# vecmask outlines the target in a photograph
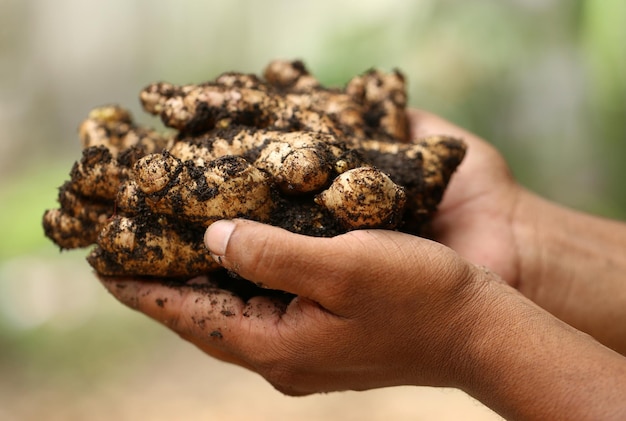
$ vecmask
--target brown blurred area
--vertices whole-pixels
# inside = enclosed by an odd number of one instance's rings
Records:
[[[507,158],[517,178],[530,189],[565,205],[613,218],[626,218],[626,168],[622,162],[626,154],[626,3],[621,1],[485,0],[466,2],[447,0],[379,0],[295,2],[286,0],[183,1],[119,0],[0,0],[0,329],[0,420],[198,419],[285,419],[310,420],[499,419],[495,414],[459,391],[407,387],[296,398],[283,397],[255,374],[210,359],[163,328],[115,302],[96,281],[84,259],[85,251],[59,252],[43,235],[40,220],[44,209],[55,206],[56,193],[80,152],[75,128],[94,106],[115,103],[130,109],[139,122],[161,128],[159,121],[141,111],[136,94],[147,84],[161,79],[175,83],[202,82],[230,70],[259,73],[272,58],[302,58],[312,72],[326,85],[341,85],[353,76],[372,67],[402,70],[408,79],[411,105],[436,112],[493,142]]]

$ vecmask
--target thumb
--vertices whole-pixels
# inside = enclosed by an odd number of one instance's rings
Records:
[[[332,238],[319,238],[296,234],[280,228],[244,219],[220,220],[209,226],[204,237],[206,246],[215,260],[225,268],[260,286],[284,291],[316,300],[316,293],[321,287],[320,283],[332,278],[333,268],[345,266],[345,257],[341,258],[331,251],[336,249]]]
[[[383,280],[404,285],[415,277],[415,264],[423,269],[420,274],[427,277],[431,273],[437,276],[439,258],[445,257],[444,247],[428,240],[397,232],[384,230],[356,230],[330,238],[313,237],[292,233],[284,229],[244,219],[216,221],[205,232],[205,244],[218,263],[246,279],[264,287],[285,291],[312,300],[328,309],[337,310],[338,304],[348,297],[354,297],[357,292],[385,287]]]

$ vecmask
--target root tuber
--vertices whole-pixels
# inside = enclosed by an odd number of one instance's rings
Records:
[[[376,168],[372,167],[360,167],[345,172],[338,176],[328,188],[315,197],[315,202],[327,209],[346,229],[369,228],[395,228],[403,215],[406,198],[405,190],[397,185],[385,174]]]
[[[271,182],[267,174],[253,166],[241,157],[228,155],[209,162],[206,166],[197,166],[191,161],[182,161],[166,153],[148,155],[137,162],[133,169],[133,179],[145,196],[145,202],[154,214],[175,215],[182,219],[200,223],[205,227],[220,219],[242,217],[268,222],[272,206],[270,194]]]
[[[226,218],[248,218],[276,225],[297,233],[316,236],[333,236],[355,229],[384,228],[420,234],[436,210],[451,176],[465,155],[465,144],[459,139],[443,135],[411,141],[406,109],[407,98],[404,78],[398,70],[388,73],[373,69],[350,80],[344,89],[325,88],[311,75],[301,61],[274,61],[267,66],[262,77],[228,71],[212,81],[196,85],[176,85],[164,82],[151,84],[141,91],[140,100],[146,112],[159,116],[175,133],[169,137],[135,124],[129,112],[117,105],[94,108],[78,129],[84,154],[71,170],[70,179],[59,189],[59,209],[47,210],[43,217],[44,233],[63,249],[94,246],[87,259],[97,273],[106,276],[140,276],[173,279],[187,279],[219,269],[203,245],[203,230],[216,220]]]

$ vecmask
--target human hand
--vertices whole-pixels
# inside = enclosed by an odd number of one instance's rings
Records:
[[[623,304],[626,297],[623,274],[626,267],[626,224],[581,213],[544,199],[521,187],[512,177],[506,163],[497,150],[479,138],[431,114],[411,109],[410,114],[414,138],[432,134],[445,133],[462,137],[468,144],[467,155],[452,178],[432,223],[432,238],[448,246],[473,263],[487,266],[535,303],[569,324],[592,335],[603,343],[626,355],[626,312]]]
[[[486,266],[498,274],[511,285],[517,287],[519,283],[519,254],[516,244],[515,221],[517,217],[517,205],[524,191],[514,180],[506,163],[501,155],[496,149],[480,138],[432,114],[419,110],[409,110],[413,139],[429,135],[446,134],[460,137],[469,145],[466,157],[452,177],[439,208],[432,221],[432,238],[448,246],[473,263]]]
[[[287,304],[260,295],[244,301],[237,295],[197,281],[175,287],[141,281],[103,279],[104,286],[123,302],[167,326],[210,355],[258,372],[283,394],[298,395],[347,389],[360,390],[396,385],[427,385],[459,387],[509,419],[623,419],[625,413],[621,398],[626,390],[626,365],[622,357],[546,313],[484,269],[472,265],[441,244],[397,232],[377,230],[356,231],[332,238],[310,238],[249,220],[220,221],[208,228],[206,240],[212,253],[226,267],[266,287],[282,289],[297,295]]]
[[[555,221],[567,221],[570,227],[586,227],[596,244],[601,239],[623,251],[623,225],[579,217],[539,203],[514,182],[501,156],[485,142],[425,112],[411,112],[415,136],[442,133],[462,136],[469,145],[469,154],[453,178],[433,223],[433,238],[449,246],[398,232],[375,230],[354,231],[334,238],[309,238],[255,222],[240,220],[214,223],[207,231],[206,241],[213,254],[226,268],[265,287],[287,291],[296,295],[289,303],[267,295],[245,299],[217,287],[210,279],[174,286],[145,281],[101,279],[114,297],[167,326],[211,356],[257,371],[280,391],[292,395],[347,389],[359,390],[405,384],[459,387],[511,419],[543,419],[588,414],[590,419],[604,419],[623,410],[619,398],[625,389],[626,369],[623,358],[555,318],[499,280],[496,275],[469,262],[486,264],[519,288],[520,249],[537,249],[536,239],[519,248],[516,227],[520,214],[548,215],[549,226]],[[535,300],[546,307],[564,291],[552,288]],[[587,292],[565,295],[602,299],[605,307],[587,306],[592,309],[606,309],[606,295]],[[604,335],[608,344],[623,336],[619,329]],[[622,279],[618,264],[612,274],[603,269],[609,281]],[[526,240],[537,231],[525,216]],[[596,326],[611,326],[600,311]],[[590,258],[566,261],[590,264]],[[612,302],[623,303],[618,294],[612,294]],[[623,291],[617,281],[615,291]]]
[[[469,320],[479,328],[476,319],[463,314],[462,308],[473,309],[480,300],[470,300],[476,287],[474,280],[483,273],[442,244],[399,233],[373,230],[352,232],[332,239],[315,239],[291,234],[279,229],[245,221],[236,221],[237,233],[234,238],[250,237],[230,245],[229,254],[219,257],[226,267],[244,277],[267,287],[291,292],[297,296],[286,309],[277,310],[281,305],[269,297],[256,297],[246,301],[226,291],[210,287],[188,286],[173,288],[151,283],[104,281],[118,299],[165,324],[213,356],[257,371],[285,393],[298,394],[337,389],[364,389],[392,384],[449,384],[450,354],[467,340],[459,331],[471,336],[473,329],[458,329]],[[434,223],[435,238],[452,246],[479,263],[499,263],[500,270],[512,276],[511,254],[504,252],[502,244],[511,244],[509,227],[497,232],[501,236],[492,244],[485,244],[485,229],[493,228],[493,217],[485,214],[483,201],[505,223],[515,187],[499,154],[484,142],[454,126],[424,112],[412,111],[411,118],[416,136],[444,133],[461,136],[469,145],[470,152],[452,183]],[[209,229],[208,240],[212,238],[222,222]],[[411,341],[401,340],[407,329],[411,329]],[[292,379],[301,375],[305,362],[307,379]],[[496,260],[490,260],[494,250],[502,252]],[[282,350],[271,343],[290,345]],[[341,373],[333,372],[333,359]],[[421,364],[415,365],[416,349]],[[344,373],[347,364],[354,371]],[[295,355],[304,349],[310,354]],[[407,371],[406,366],[415,366],[414,371]]]
[[[211,287],[191,286],[172,287],[139,281],[103,280],[104,284],[119,300],[164,324],[209,354],[258,372],[279,390],[290,395],[349,389],[360,390],[400,384],[459,386],[459,373],[467,372],[463,352],[488,326],[478,316],[487,300],[481,293],[487,278],[484,272],[461,258],[450,249],[437,243],[402,233],[379,230],[355,231],[332,238],[310,238],[251,221],[218,221],[208,229],[206,238],[210,250],[225,267],[264,287],[286,291],[297,295],[285,308],[269,297],[254,297],[246,301],[228,292]]]

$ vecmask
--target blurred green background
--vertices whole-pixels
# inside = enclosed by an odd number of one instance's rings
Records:
[[[457,419],[460,410],[466,419],[498,419],[491,412],[457,392],[406,388],[295,399],[282,397],[253,374],[208,359],[164,329],[114,302],[94,279],[81,251],[60,253],[43,235],[40,222],[43,210],[55,206],[56,192],[80,152],[75,128],[93,106],[116,102],[130,109],[140,123],[159,127],[159,121],[141,112],[136,95],[143,86],[158,79],[178,83],[205,81],[229,70],[259,73],[272,58],[301,58],[325,85],[343,85],[349,78],[372,67],[401,69],[409,79],[410,105],[434,111],[494,143],[506,157],[520,183],[550,199],[581,210],[619,219],[626,217],[626,81],[626,2],[619,0],[457,0],[254,1],[64,0],[0,0],[0,420],[43,419],[247,419],[252,412],[258,419]]]

